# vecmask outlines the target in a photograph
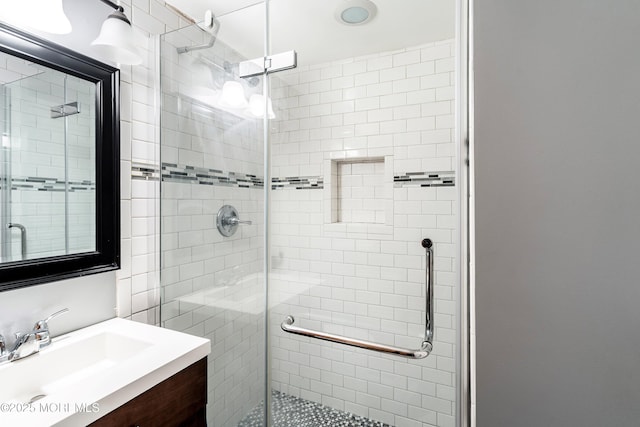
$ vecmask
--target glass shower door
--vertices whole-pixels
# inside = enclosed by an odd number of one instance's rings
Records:
[[[4,85],[5,101],[5,152],[9,154],[5,163],[7,202],[6,216],[3,220],[4,240],[10,244],[4,246],[3,261],[14,261],[37,257],[65,254],[66,211],[65,198],[65,131],[64,120],[51,120],[50,107],[64,103],[64,91],[65,75],[51,70],[41,70],[34,64],[24,64],[24,77]]]
[[[456,426],[457,408],[459,271],[458,188],[458,145],[455,128],[455,4],[437,9],[430,3],[393,5],[343,2],[344,12],[320,2],[271,1],[269,15],[270,52],[298,51],[298,68],[270,75],[270,95],[275,115],[269,126],[272,183],[270,216],[271,266],[269,282],[270,382],[272,393],[271,414],[274,426],[313,425]],[[425,356],[426,323],[432,320],[435,327],[432,352]],[[431,259],[435,317],[429,317],[429,293],[427,269]],[[424,238],[433,242],[431,258],[423,244]]]
[[[264,54],[262,32],[256,37],[231,33],[237,12],[216,16],[213,21],[167,33],[161,37],[161,169],[157,175],[161,180],[161,324],[165,327],[208,338],[212,341],[208,359],[208,396],[207,419],[210,426],[237,426],[250,412],[256,425],[264,425],[264,411],[252,412],[264,399],[266,377],[264,263],[264,118],[253,113],[250,103],[253,95],[263,94],[263,78],[241,79],[238,75],[238,63]],[[260,3],[252,13],[259,15],[258,26],[263,28],[264,8]],[[150,174],[148,165],[134,163],[133,168]]]

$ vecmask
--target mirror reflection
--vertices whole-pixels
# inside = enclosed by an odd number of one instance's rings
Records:
[[[44,66],[0,52],[0,129],[2,133],[0,153],[0,262],[6,262],[96,251],[96,184],[95,161],[96,149],[95,84]]]

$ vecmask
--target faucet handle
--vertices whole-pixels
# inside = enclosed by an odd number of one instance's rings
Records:
[[[69,312],[69,308],[65,308],[61,310],[52,314],[43,321],[46,323],[59,316],[68,312]]]
[[[34,327],[34,331],[43,330],[48,330],[48,322],[57,317],[69,311],[69,308],[65,308],[61,310],[52,314],[45,319],[37,322],[36,323]]]
[[[51,342],[49,329],[48,322],[57,317],[69,311],[70,309],[66,308],[52,314],[45,319],[37,322],[36,323],[33,328],[33,332],[35,335],[40,347],[48,346]]]

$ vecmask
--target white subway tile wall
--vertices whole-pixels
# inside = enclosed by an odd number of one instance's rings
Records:
[[[264,246],[263,240],[264,184],[262,179],[264,154],[263,120],[244,118],[211,106],[207,97],[217,81],[220,87],[224,78],[230,78],[222,70],[225,61],[235,63],[243,59],[220,40],[208,50],[178,54],[176,47],[203,44],[207,37],[201,30],[193,27],[167,34],[161,39],[162,123],[161,260],[162,326],[209,338],[212,344],[212,351],[208,359],[208,378],[209,400],[207,412],[209,426],[234,426],[264,398],[264,362],[265,298],[263,268]],[[227,204],[237,208],[241,220],[249,220],[251,224],[241,224],[233,236],[225,237],[215,228],[218,209]],[[244,87],[246,91],[261,92],[261,81],[257,85]],[[139,303],[142,308],[150,301],[143,293]],[[134,298],[134,309],[139,300]]]
[[[453,39],[426,45],[325,64],[306,66],[272,76],[272,95],[277,118],[272,124],[272,173],[275,178],[317,174],[325,183],[323,190],[276,191],[272,193],[272,278],[270,283],[272,350],[272,382],[274,389],[396,426],[454,426],[455,401],[455,318],[456,188],[451,185],[427,187],[415,181],[409,187],[393,180],[411,173],[450,175],[455,169]],[[291,313],[302,326],[404,347],[418,348],[424,335],[425,281],[425,253],[419,242],[427,236],[435,242],[435,341],[433,354],[424,360],[414,361],[283,333],[278,325]],[[382,179],[363,171],[362,187],[353,183],[341,193],[351,201],[357,200],[352,191],[373,203],[374,216],[351,215],[352,223],[340,224],[333,206],[336,176],[365,159],[380,161],[391,166]],[[391,208],[380,211],[385,202],[374,199],[384,196],[385,184],[391,193]]]
[[[132,161],[150,165],[159,170],[160,150],[157,111],[159,104],[156,95],[156,36],[189,24],[166,6],[163,0],[125,0],[121,2],[134,28],[134,43],[142,53],[144,63],[134,66],[120,65],[121,171],[121,268],[117,273],[117,286],[118,316],[156,325],[160,325],[159,238],[159,200],[160,194],[158,181],[148,180],[132,180]]]

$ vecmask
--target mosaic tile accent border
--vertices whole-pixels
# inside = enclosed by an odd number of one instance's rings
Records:
[[[194,184],[224,186],[236,186],[240,188],[263,188],[264,184],[263,178],[254,175],[235,172],[224,172],[220,170],[168,163],[162,163],[162,180],[172,182],[186,182]]]
[[[324,181],[323,177],[315,176],[309,176],[307,177],[294,177],[276,178],[272,178],[272,189],[277,190],[290,189],[301,190],[324,189]]]
[[[225,172],[221,170],[197,167],[172,163],[162,163],[161,174],[153,165],[141,163],[132,163],[132,179],[153,180],[160,180],[171,182],[180,182],[204,185],[229,186],[236,186],[240,188],[264,188],[264,181],[262,177],[236,172]],[[281,177],[272,178],[272,190],[293,189],[301,190],[312,189],[322,189],[324,181],[322,176],[308,176],[304,177]]]
[[[131,179],[156,181],[161,180],[171,182],[179,182],[204,185],[225,186],[244,188],[264,188],[264,181],[262,177],[236,172],[225,172],[221,170],[197,167],[172,163],[162,163],[161,172],[152,164],[133,162],[131,170]],[[450,187],[455,186],[455,172],[451,171],[444,172],[408,172],[394,176],[394,188],[411,187]],[[296,176],[292,177],[272,177],[272,190],[311,190],[324,188],[324,178],[320,176]],[[72,183],[81,185],[85,183]]]
[[[152,164],[133,162],[131,169],[131,175],[132,179],[155,181],[160,181],[160,173],[158,169]]]
[[[11,179],[11,190],[26,191],[38,191],[63,192],[67,190],[67,184],[64,180],[60,180],[56,178],[26,177],[15,177]],[[85,180],[81,181],[68,181],[69,192],[94,191],[96,187],[95,182]],[[5,180],[1,179],[0,189],[4,186]]]
[[[280,427],[389,427],[389,425],[328,407],[324,405],[296,397],[274,390],[272,394],[272,411],[273,425]],[[244,419],[239,422],[238,427],[264,427],[263,416],[263,403],[259,403]]]
[[[402,175],[394,175],[394,188],[411,187],[450,187],[455,186],[455,172],[450,171],[446,172],[408,172]]]

